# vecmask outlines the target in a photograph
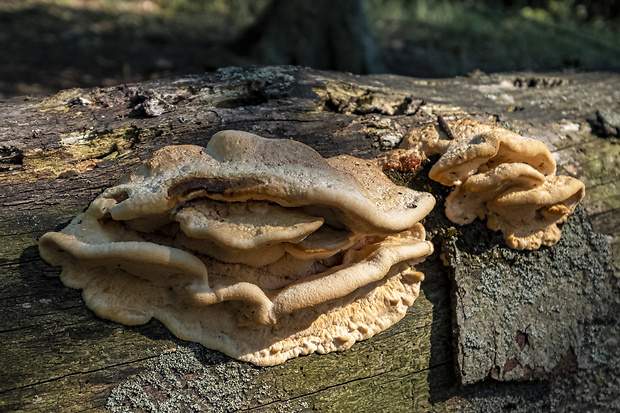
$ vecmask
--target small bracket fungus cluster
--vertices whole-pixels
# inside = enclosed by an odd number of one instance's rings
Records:
[[[298,355],[347,349],[357,340],[365,339],[399,321],[417,297],[423,275],[413,267],[434,251],[419,221],[429,213],[436,202],[431,195],[395,185],[372,163],[347,156],[325,159],[309,147],[291,140],[273,140],[242,132],[226,131],[215,134],[205,148],[189,145],[164,147],[120,184],[104,191],[87,209],[60,232],[46,233],[39,242],[41,256],[52,265],[62,265],[61,281],[71,288],[83,289],[85,304],[101,317],[129,325],[142,324],[156,317],[181,339],[198,342],[236,358],[260,365],[275,365]]]
[[[471,120],[460,120],[449,122],[442,119],[437,123],[413,132],[404,142],[404,149],[421,145],[421,150],[428,155],[435,154],[442,155],[429,172],[430,178],[454,189],[445,200],[445,215],[453,222],[460,225],[471,223],[476,218],[487,220],[487,226],[493,230],[502,230],[507,246],[517,249],[536,249],[543,245],[551,246],[560,240],[561,232],[557,225],[565,221],[585,194],[585,187],[579,180],[566,176],[556,176],[556,163],[548,148],[540,141],[523,137],[513,132],[497,127],[481,124]]]

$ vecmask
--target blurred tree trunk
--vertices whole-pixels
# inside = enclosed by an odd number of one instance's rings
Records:
[[[251,56],[264,64],[288,64],[306,66],[322,69],[347,71],[359,74],[377,73],[383,71],[383,65],[365,18],[362,0],[343,0],[339,1],[321,0],[312,1],[300,0],[274,0],[254,26],[247,30],[236,43],[235,49],[242,54]]]

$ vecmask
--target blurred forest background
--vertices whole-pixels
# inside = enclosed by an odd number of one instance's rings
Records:
[[[323,69],[344,70],[356,73],[390,73],[420,77],[446,77],[496,71],[620,70],[620,0],[255,0],[0,0],[0,98],[29,94],[48,94],[64,88],[102,86],[208,71],[231,65],[274,64],[297,64]]]

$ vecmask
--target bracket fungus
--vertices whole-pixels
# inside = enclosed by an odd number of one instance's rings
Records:
[[[62,231],[44,234],[39,243],[40,254],[49,264],[62,266],[61,281],[70,288],[82,289],[86,305],[103,318],[130,325],[143,324],[155,317],[178,337],[259,365],[275,365],[298,355],[347,349],[356,341],[366,339],[400,320],[418,295],[423,275],[413,267],[434,251],[419,221],[430,212],[436,200],[429,194],[394,185],[374,164],[344,155],[325,159],[312,149],[296,141],[267,139],[245,132],[225,131],[215,134],[205,148],[189,145],[163,147],[118,185],[107,189]]]
[[[402,149],[415,148],[429,155],[436,154],[441,155],[428,174],[430,178],[454,189],[446,199],[445,210],[447,218],[458,225],[465,225],[477,218],[487,220],[487,225],[490,229],[502,231],[508,247],[518,249],[536,249],[543,245],[549,246],[558,242],[562,234],[557,225],[565,221],[585,194],[585,185],[572,177],[555,175],[556,163],[549,149],[540,141],[524,137],[508,130],[465,119],[448,122],[442,119],[436,123],[412,132],[403,142]]]

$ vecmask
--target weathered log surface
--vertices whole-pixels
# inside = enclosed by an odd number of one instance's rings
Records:
[[[0,411],[245,411],[414,411],[471,409],[480,411],[515,410],[607,410],[620,408],[617,396],[620,380],[618,261],[610,258],[608,246],[617,257],[620,250],[618,226],[620,147],[615,137],[598,137],[591,130],[599,110],[609,122],[595,131],[611,136],[620,110],[620,75],[599,73],[535,75],[522,73],[439,80],[424,80],[383,75],[366,77],[285,67],[245,70],[232,68],[204,75],[93,90],[67,90],[49,98],[27,97],[0,102],[0,365],[4,377],[0,386]],[[424,264],[423,292],[401,323],[345,352],[296,358],[273,368],[257,368],[175,338],[154,320],[144,326],[126,327],[95,317],[82,303],[80,292],[63,287],[58,278],[59,271],[39,259],[36,243],[41,234],[61,227],[136,164],[164,145],[188,143],[204,145],[218,129],[246,130],[266,137],[291,138],[312,146],[324,156],[349,154],[370,159],[412,127],[433,120],[438,115],[467,117],[504,126],[544,141],[555,153],[560,173],[576,176],[588,184],[584,207],[564,226],[565,236],[559,245],[533,253],[506,251],[498,237],[481,224],[455,228],[441,217],[444,190],[416,176],[412,184],[431,189],[440,202],[426,224],[439,251]],[[463,351],[488,364],[476,367],[463,362]],[[455,267],[443,267],[441,251]],[[478,313],[465,321],[475,301]],[[494,296],[489,288],[500,284],[504,285]],[[498,348],[498,334],[507,345]],[[409,176],[392,176],[403,183]],[[524,287],[538,294],[533,300]],[[494,311],[499,302],[504,313]]]

